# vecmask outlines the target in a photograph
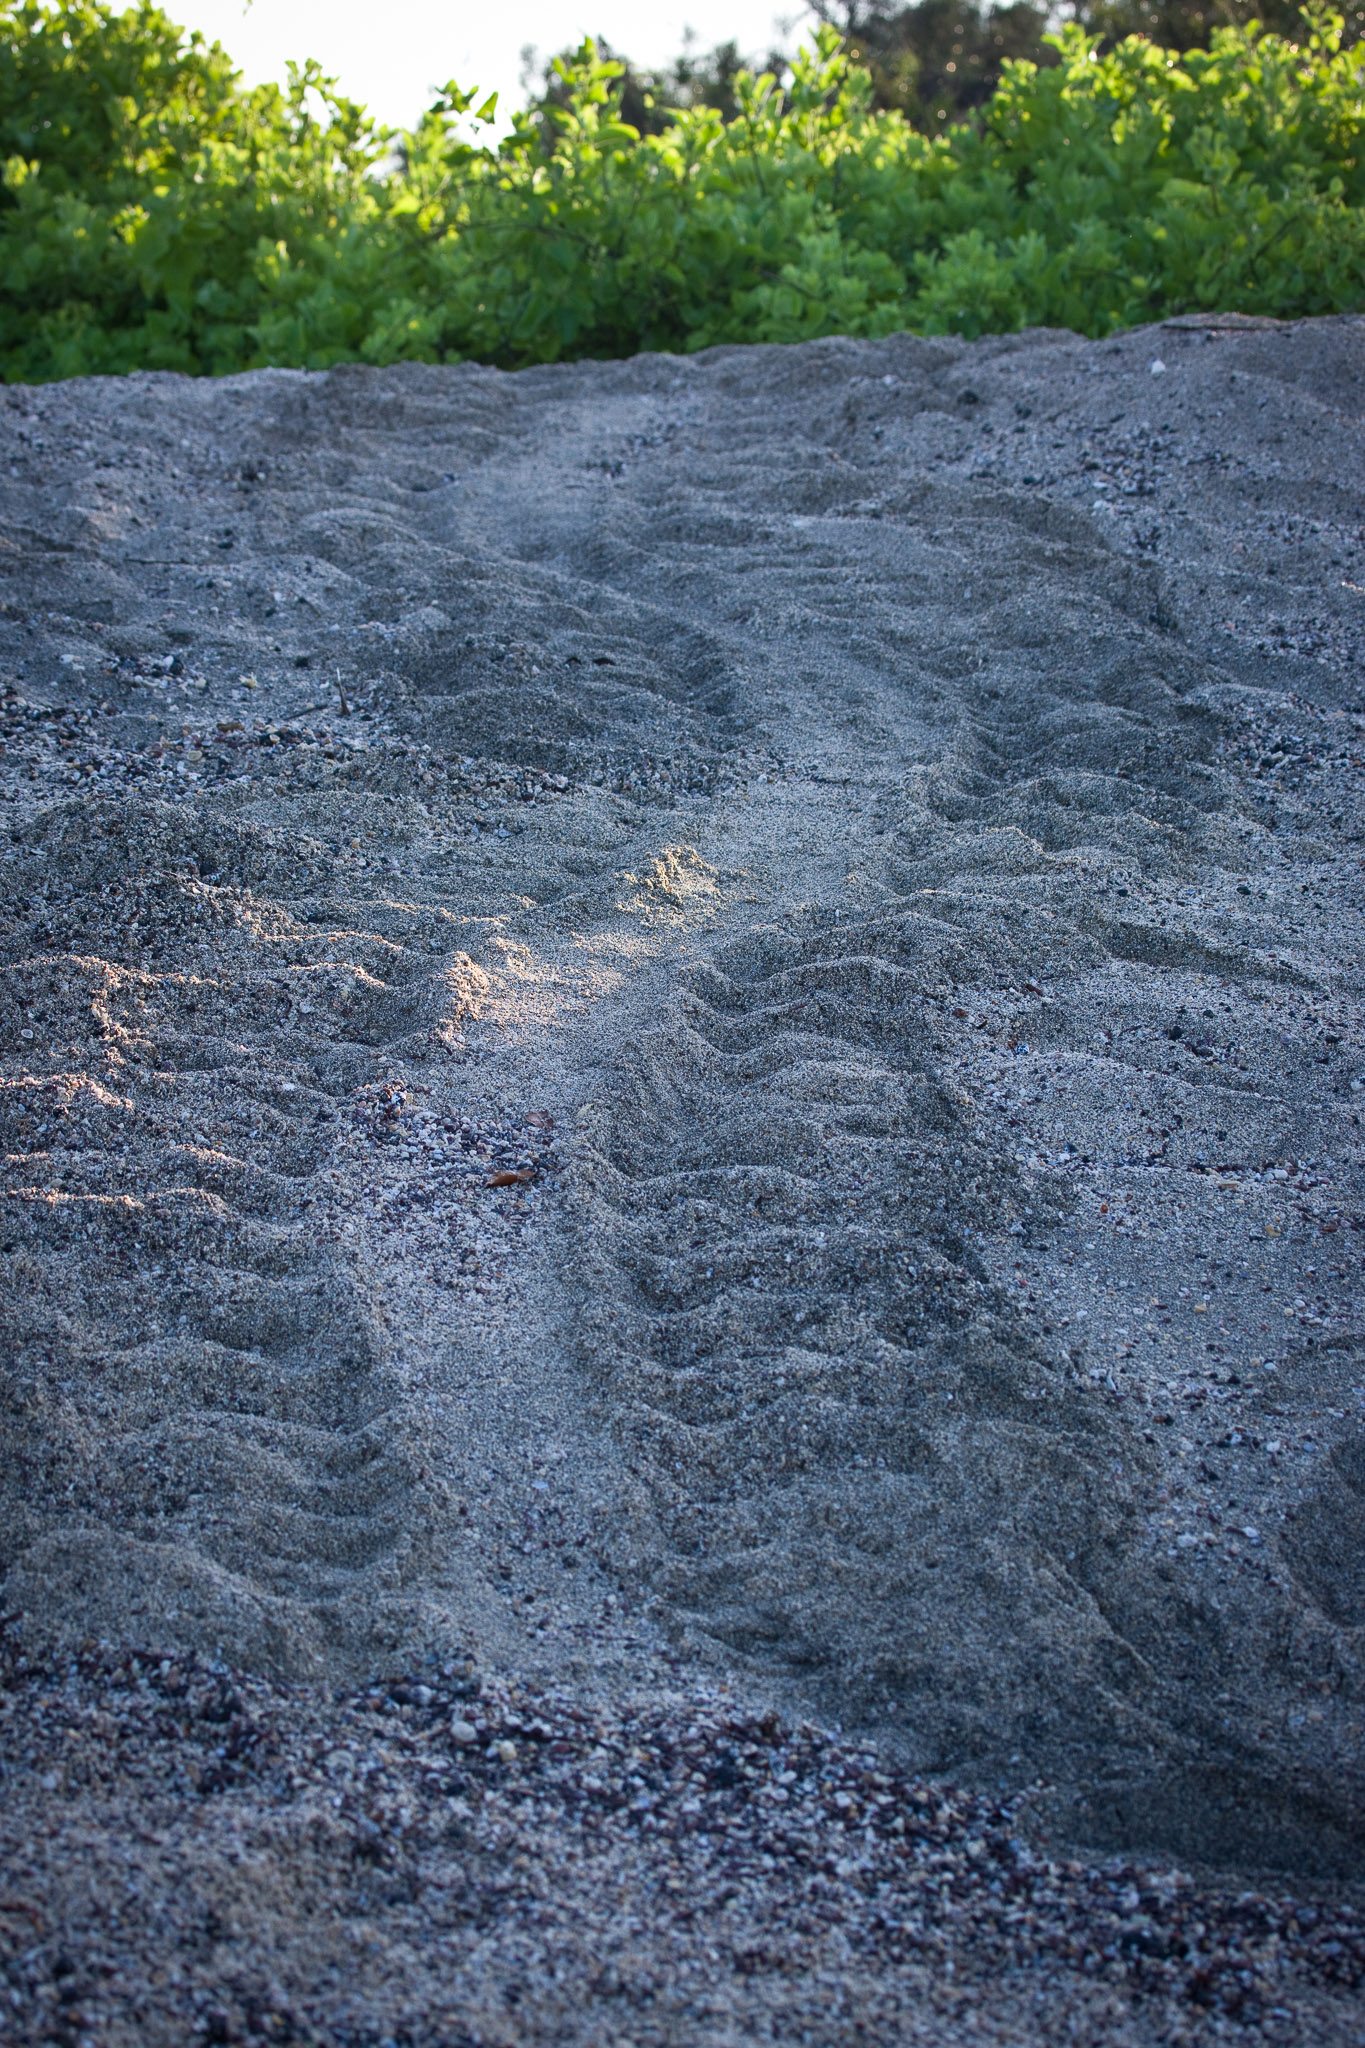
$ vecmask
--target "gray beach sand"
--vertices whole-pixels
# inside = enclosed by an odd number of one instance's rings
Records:
[[[112,379],[0,392],[0,1108],[1,1428],[0,2042],[298,2041],[337,2044],[1365,2040],[1355,1989],[1365,1976],[1365,1338],[1362,1334],[1365,883],[1365,319],[1278,324],[1228,316],[1119,336],[820,343],[504,373],[471,367]]]

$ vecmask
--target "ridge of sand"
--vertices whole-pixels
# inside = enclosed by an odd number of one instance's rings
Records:
[[[725,1678],[750,1710],[841,1723],[921,1779],[950,1775],[992,1797],[1046,1781],[1034,1822],[1050,1839],[1329,1886],[1359,1878],[1365,1503],[1359,1303],[1365,322],[1171,327],[1095,344],[1056,334],[735,350],[506,374],[469,367],[93,381],[4,393],[0,644],[8,837],[0,864],[0,1117],[4,1138],[3,1591],[32,1675],[83,1643],[210,1660],[317,1699],[385,1674],[478,1670],[573,1693],[595,1712]],[[548,2006],[518,2020],[524,2038],[559,2038]]]

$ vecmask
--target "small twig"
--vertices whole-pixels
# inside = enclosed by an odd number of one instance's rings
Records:
[[[0,1899],[0,1912],[26,1915],[40,1934],[44,1932],[46,1923],[42,1914],[38,1908],[28,1902],[17,1899]]]

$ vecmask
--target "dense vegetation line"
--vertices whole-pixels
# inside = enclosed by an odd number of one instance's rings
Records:
[[[873,106],[902,111],[921,132],[936,133],[970,115],[991,98],[1009,61],[1022,58],[1045,65],[1057,61],[1048,37],[1060,13],[1111,47],[1135,34],[1176,53],[1207,46],[1215,29],[1258,23],[1293,40],[1303,31],[1302,0],[864,0],[806,0],[813,15],[836,26],[846,49],[871,74]],[[745,58],[733,38],[707,51],[692,48],[693,37],[670,64],[644,69],[625,59],[620,102],[625,119],[643,131],[663,127],[672,108],[700,103],[716,106],[730,119],[736,111],[735,78],[743,68],[786,72],[785,50],[771,50],[766,63]],[[530,96],[563,104],[563,83],[534,50],[526,50],[522,78]],[[1341,0],[1344,45],[1365,38],[1365,0]],[[624,55],[598,40],[603,56]]]
[[[1106,50],[1075,24],[1054,39],[1055,63],[1011,61],[976,116],[931,136],[873,98],[873,83],[830,24],[796,58],[784,85],[772,71],[732,77],[733,114],[695,101],[646,134],[621,118],[622,69],[589,43],[559,66],[559,92],[521,115],[503,142],[481,144],[476,96],[451,85],[410,132],[383,130],[310,64],[280,87],[246,88],[221,48],[187,36],[148,0],[120,15],[97,0],[0,6],[0,371],[12,381],[152,367],[218,373],[257,365],[476,359],[508,366],[736,341],[793,341],[828,333],[987,332],[1048,323],[1092,334],[1201,306],[1299,316],[1365,305],[1365,46],[1344,47],[1342,17],[1318,10],[1295,42],[1251,25],[1214,31],[1208,48],[1176,53],[1134,36]]]

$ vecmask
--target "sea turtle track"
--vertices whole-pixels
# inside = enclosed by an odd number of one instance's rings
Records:
[[[1357,321],[1175,335],[1159,375],[1143,337],[816,345],[504,375],[471,367],[103,383],[7,396],[6,792],[12,821],[0,889],[7,1300],[4,1599],[38,1635],[191,1642],[294,1678],[467,1654],[618,1680],[667,1647],[876,1731],[922,1770],[1054,1783],[1056,1824],[1092,1839],[1343,1873],[1356,1867],[1361,1723],[1359,1204],[1359,567]]]
[[[40,1039],[50,1071],[25,1071],[4,1090],[11,1160],[28,1164],[6,1190],[9,1547],[20,1561],[10,1592],[96,1634],[188,1632],[268,1668],[307,1676],[374,1620],[353,1610],[412,1548],[423,1521],[389,1361],[391,1337],[352,1274],[298,1217],[353,1119],[352,1089],[369,1076],[368,1040],[412,1020],[399,957],[382,962],[392,987],[355,961],[339,976],[308,969],[327,949],[285,906],[298,889],[316,886],[306,850],[271,833],[189,831],[177,806],[134,802],[57,806],[20,837],[21,859],[54,876],[45,955],[19,959],[0,976],[0,1032],[12,1057]],[[140,907],[110,915],[110,883],[122,896],[130,850],[155,878]],[[144,919],[153,953],[129,960],[129,921]],[[337,1036],[320,1059],[313,1016],[331,1011]]]
[[[1353,1797],[1337,1776],[1266,1754],[1265,1720],[1286,1721],[1307,1669],[1353,1669],[1352,1634],[1304,1619],[1325,1597],[1293,1566],[1232,1612],[1176,1577],[1144,1539],[1142,1503],[1160,1484],[1150,1431],[1083,1367],[1088,1355],[1011,1300],[972,1245],[1011,1230],[1044,1243],[1073,1209],[1064,1176],[1029,1172],[985,1143],[971,1104],[943,1076],[933,1034],[979,957],[963,933],[909,909],[867,922],[816,918],[812,932],[759,931],[684,976],[665,1020],[639,1042],[605,1102],[581,1110],[584,1296],[577,1331],[584,1373],[613,1420],[638,1491],[612,1531],[610,1567],[692,1644],[711,1642],[859,1725],[882,1725],[920,1770],[1007,1774],[1023,1760],[1084,1792],[1088,1831],[1250,1862],[1287,1853],[1324,1868],[1350,1868]],[[1232,1686],[1261,1725],[1260,1738],[1208,1707]],[[1345,1464],[1335,1482],[1342,1530],[1359,1517]],[[1341,1553],[1330,1535],[1311,1556]]]
[[[1097,1631],[1079,1560],[1120,1539],[1126,1504],[1120,1443],[1102,1405],[1029,1333],[971,1249],[972,1232],[1045,1202],[981,1142],[933,1063],[925,1005],[942,991],[942,952],[960,950],[947,929],[911,915],[797,936],[761,933],[690,976],[670,1022],[642,1043],[637,1063],[609,1109],[582,1113],[592,1130],[595,1192],[587,1239],[597,1249],[582,1342],[584,1361],[629,1408],[628,1441],[654,1482],[660,1594],[738,1651],[797,1669],[855,1717],[894,1706],[909,1713],[924,1766],[942,1768],[974,1752],[1015,1748],[1014,1712],[1037,1724],[1050,1712],[1024,1674],[1039,1656],[1043,1610],[1073,1607],[1065,1690],[1079,1692],[1083,1642]]]

